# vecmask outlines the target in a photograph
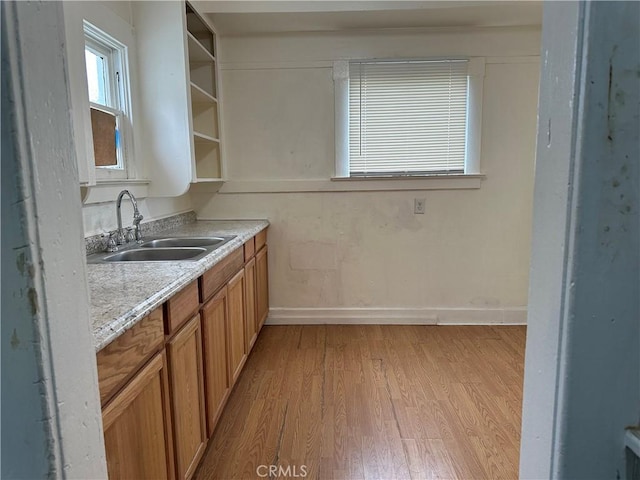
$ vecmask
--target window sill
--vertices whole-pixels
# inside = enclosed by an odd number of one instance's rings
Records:
[[[229,180],[219,190],[219,194],[258,193],[311,193],[334,192],[373,191],[432,190],[446,190],[479,189],[485,176],[481,174],[468,175],[440,175],[417,177],[336,177],[328,179],[289,179],[257,180]]]
[[[330,181],[337,182],[352,182],[360,187],[352,188],[355,190],[368,189],[373,186],[375,190],[411,190],[415,189],[422,190],[457,189],[476,189],[480,188],[481,181],[486,177],[482,174],[437,174],[435,175],[411,176],[405,176],[339,177],[332,177]]]
[[[87,186],[81,186],[81,196],[83,204],[91,204],[107,202],[115,202],[119,193],[125,189],[129,190],[137,199],[147,198],[148,194],[148,190],[149,180],[144,179],[124,180],[98,180],[95,185]]]

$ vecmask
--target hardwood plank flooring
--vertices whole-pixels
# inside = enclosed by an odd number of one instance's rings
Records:
[[[439,326],[320,325],[316,326],[265,326],[230,397],[199,468],[194,476],[195,480],[265,478],[358,479],[514,479],[518,476],[524,349],[526,328],[518,326]],[[274,476],[267,473],[270,464],[281,468]]]

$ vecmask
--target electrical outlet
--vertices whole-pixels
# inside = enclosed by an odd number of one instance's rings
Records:
[[[415,198],[414,201],[414,214],[424,214],[425,212],[425,203],[426,199],[422,198]]]

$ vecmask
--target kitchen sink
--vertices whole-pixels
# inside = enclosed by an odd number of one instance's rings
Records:
[[[91,264],[126,262],[148,262],[171,261],[193,261],[198,260],[236,237],[234,236],[223,236],[197,237],[158,237],[145,239],[142,244],[131,243],[119,247],[119,251],[111,253],[100,253],[87,256],[87,262]]]
[[[186,260],[191,259],[205,253],[207,249],[203,248],[185,247],[180,248],[157,248],[153,249],[139,248],[118,252],[105,256],[102,260],[106,262],[141,261],[167,261]]]
[[[216,237],[176,237],[155,239],[144,242],[140,247],[147,248],[183,247],[210,247],[219,246],[234,237],[222,237],[218,236]]]

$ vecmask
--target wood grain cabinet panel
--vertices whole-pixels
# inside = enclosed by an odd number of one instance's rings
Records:
[[[229,374],[227,360],[227,288],[225,287],[208,302],[203,307],[201,313],[202,318],[205,389],[207,429],[208,436],[211,436],[229,393]]]
[[[198,314],[189,321],[167,344],[170,377],[171,407],[174,435],[174,445],[177,477],[181,479],[187,479],[191,477],[205,448],[206,437],[205,428],[205,417],[202,363],[202,344],[200,324],[200,315]]]
[[[256,263],[253,257],[245,266],[245,328],[246,350],[247,354],[249,353],[257,338],[258,328],[258,324],[256,306]]]
[[[244,264],[244,249],[239,247],[224,258],[220,262],[204,273],[201,279],[201,299],[203,303],[207,300],[229,280]]]
[[[242,269],[230,280],[227,286],[228,304],[228,320],[229,324],[228,335],[228,346],[229,372],[232,386],[234,384],[240,373],[246,359],[245,336],[244,303],[244,297],[245,283],[244,270]]]
[[[104,405],[129,380],[148,358],[161,348],[164,342],[163,317],[162,308],[158,308],[97,353],[98,376],[101,404]]]
[[[162,479],[173,478],[173,456],[171,436],[171,420],[168,408],[167,374],[164,353],[159,353],[151,360],[103,410],[103,426],[108,475],[111,480],[120,479]]]
[[[269,312],[269,300],[268,277],[268,246],[265,245],[256,255],[256,299],[257,309],[258,331],[262,328]]]
[[[258,251],[264,246],[266,245],[267,239],[267,230],[265,229],[261,231],[254,237],[255,239],[255,250]]]
[[[250,258],[254,256],[255,252],[255,237],[253,237],[244,243],[244,258],[245,262],[249,260]]]
[[[195,314],[198,309],[200,303],[199,301],[198,282],[195,280],[173,296],[166,303],[166,333],[171,334],[176,331],[188,320]]]

